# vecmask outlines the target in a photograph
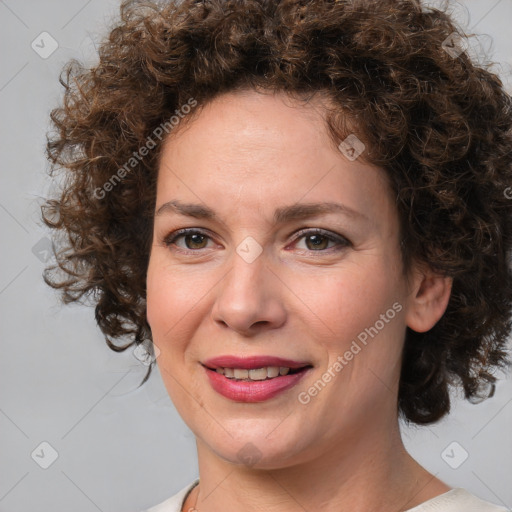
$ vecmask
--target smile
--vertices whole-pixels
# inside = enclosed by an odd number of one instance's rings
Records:
[[[224,397],[235,402],[255,403],[269,400],[296,386],[312,369],[311,365],[293,369],[286,367],[266,367],[253,369],[221,368],[212,369],[203,365],[209,382],[213,390]]]
[[[223,368],[221,367],[215,369],[216,372],[230,379],[240,380],[259,381],[270,379],[289,374],[293,374],[303,369],[304,368],[293,369],[286,367],[269,366],[255,369]]]

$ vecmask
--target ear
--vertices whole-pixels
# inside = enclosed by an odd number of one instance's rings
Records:
[[[443,316],[448,304],[452,288],[453,278],[436,273],[424,266],[415,270],[415,272],[405,319],[408,327],[417,332],[425,332],[431,329],[439,320]]]

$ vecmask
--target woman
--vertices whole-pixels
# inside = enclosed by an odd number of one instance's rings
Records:
[[[461,385],[467,399],[483,398],[492,391],[494,369],[507,365],[505,343],[510,327],[512,273],[506,258],[512,247],[512,207],[505,191],[512,181],[512,103],[497,76],[471,62],[453,23],[443,11],[428,9],[415,1],[189,0],[179,3],[123,5],[121,20],[101,47],[99,64],[91,70],[74,63],[68,69],[64,104],[51,114],[56,129],[47,146],[52,163],[66,169],[67,180],[61,196],[48,201],[44,215],[47,224],[68,237],[58,256],[59,268],[50,269],[45,279],[71,302],[91,294],[96,302],[96,319],[111,349],[141,348],[150,339],[165,386],[179,413],[196,436],[200,478],[151,512],[240,510],[475,511],[505,511],[460,488],[453,489],[420,466],[404,449],[398,426],[399,416],[416,424],[432,424],[450,412],[449,386]],[[110,339],[131,337],[130,343],[119,347]]]

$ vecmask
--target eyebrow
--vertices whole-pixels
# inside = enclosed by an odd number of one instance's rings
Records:
[[[299,220],[324,214],[333,213],[340,213],[350,217],[369,221],[368,217],[362,213],[354,210],[343,204],[330,202],[324,202],[320,203],[301,203],[283,207],[276,209],[274,213],[274,224],[285,223],[294,220]],[[160,206],[156,213],[156,217],[168,212],[172,212],[191,217],[202,219],[219,220],[219,218],[215,211],[208,207],[200,204],[184,203],[177,200],[171,200]]]

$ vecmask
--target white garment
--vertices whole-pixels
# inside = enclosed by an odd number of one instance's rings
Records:
[[[512,512],[512,511],[505,508],[480,499],[470,493],[462,488],[454,488],[444,493],[431,499],[407,511],[408,512]],[[199,483],[199,479],[196,480],[165,501],[142,512],[181,512],[183,504],[191,490]]]

